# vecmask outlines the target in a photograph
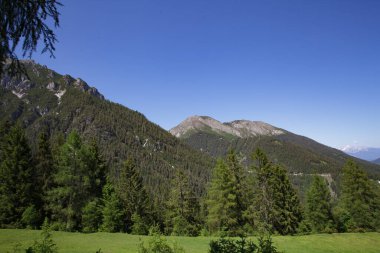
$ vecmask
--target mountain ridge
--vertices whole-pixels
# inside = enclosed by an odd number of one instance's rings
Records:
[[[183,137],[189,131],[204,130],[205,127],[217,132],[232,135],[238,137],[244,138],[261,135],[279,135],[284,133],[281,129],[273,127],[271,125],[261,121],[237,120],[232,121],[223,123],[208,116],[201,116],[195,115],[187,118],[177,126],[169,130],[170,133],[179,138]]]
[[[373,163],[378,164],[380,165],[380,158],[377,159],[372,161]]]
[[[352,146],[348,145],[341,149],[341,150],[346,153],[357,158],[359,158],[368,161],[372,161],[380,157],[380,148],[376,147],[370,147],[356,146]]]

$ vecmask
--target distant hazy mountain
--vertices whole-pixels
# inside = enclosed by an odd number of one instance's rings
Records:
[[[374,159],[373,163],[378,164],[380,165],[380,158],[379,158],[375,160]]]
[[[346,153],[350,155],[364,160],[371,161],[372,161],[380,157],[380,148],[367,147],[353,146],[348,145],[341,149],[341,150]]]

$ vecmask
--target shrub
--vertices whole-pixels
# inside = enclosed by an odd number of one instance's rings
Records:
[[[138,253],[185,253],[184,249],[181,247],[176,243],[173,244],[173,246],[170,246],[166,239],[159,234],[160,233],[155,233],[149,241],[147,246],[145,246],[143,242],[140,242],[139,246]]]
[[[37,210],[34,205],[30,205],[32,206],[27,207],[23,213],[22,212],[22,216],[21,221],[24,226],[28,228],[36,229],[39,225],[40,220],[40,216]]]
[[[232,239],[224,237],[221,238],[215,241],[212,240],[210,243],[210,248],[209,253],[253,253],[256,251],[257,247],[252,241],[248,241],[243,237],[237,240]]]
[[[274,247],[273,242],[271,236],[265,236],[267,237],[260,236],[259,238],[259,242],[258,249],[257,253],[279,253],[279,252],[275,246]]]
[[[42,239],[39,241],[35,241],[33,245],[27,249],[26,248],[26,253],[56,253],[58,252],[55,244],[52,238],[51,232],[48,223],[47,219],[46,218],[42,227],[42,234],[41,232]]]
[[[145,220],[139,215],[136,213],[134,213],[131,218],[131,219],[133,223],[131,231],[131,234],[138,235],[144,235],[148,234],[148,227]]]
[[[209,253],[278,253],[277,249],[273,244],[272,240],[270,236],[264,237],[262,235],[259,239],[259,244],[257,245],[253,243],[253,242],[242,237],[239,240],[223,237],[215,241],[210,241],[210,248]]]

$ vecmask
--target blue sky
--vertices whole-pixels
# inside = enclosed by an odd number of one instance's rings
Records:
[[[67,0],[61,10],[61,26],[56,31],[59,41],[56,46],[56,60],[35,52],[32,58],[60,73],[79,77],[96,87],[110,100],[142,112],[150,120],[167,129],[173,127],[190,115],[208,115],[223,122],[237,119],[260,120],[316,140],[333,147],[341,147],[347,144],[380,147],[380,96],[380,1],[321,0],[317,1],[307,0],[260,1],[246,0],[213,1],[195,0],[180,1],[176,0],[137,0],[133,1]]]

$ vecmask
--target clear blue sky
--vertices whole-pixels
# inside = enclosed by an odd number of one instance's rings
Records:
[[[345,0],[278,0],[274,1],[234,0],[224,1],[180,0],[137,0],[133,1],[111,0],[67,0],[61,10],[61,26],[56,31],[59,41],[56,47],[56,59],[51,59],[46,55],[34,54],[32,58],[60,73],[80,77],[100,90],[108,99],[143,113],[150,120],[169,130],[190,115],[208,115],[222,121],[230,121],[236,119],[260,120],[296,133],[307,136],[327,145],[338,147],[355,143],[359,145],[380,147],[380,0],[355,1]]]

